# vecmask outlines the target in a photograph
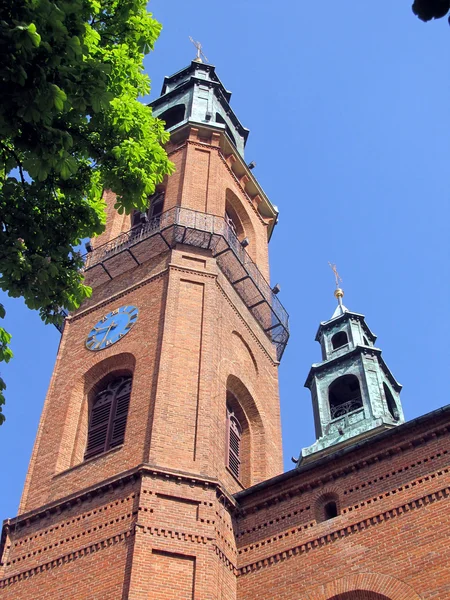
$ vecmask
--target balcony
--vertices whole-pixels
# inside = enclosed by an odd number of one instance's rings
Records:
[[[277,359],[281,359],[289,337],[288,314],[255,264],[249,256],[224,218],[179,207],[175,207],[148,222],[136,227],[105,244],[96,248],[85,256],[85,271],[100,282],[113,278],[133,266],[137,266],[166,250],[173,248],[178,244],[183,244],[209,250],[219,266],[266,334],[276,347]]]

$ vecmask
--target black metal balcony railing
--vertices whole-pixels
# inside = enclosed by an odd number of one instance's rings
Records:
[[[228,224],[224,218],[179,207],[175,207],[148,222],[136,227],[94,250],[85,256],[85,271],[97,271],[90,274],[97,279],[111,279],[130,267],[129,263],[137,265],[178,244],[184,244],[211,250],[219,266],[270,339],[276,345],[278,361],[280,360],[289,337],[288,314],[277,297]],[[129,260],[124,260],[124,252]]]

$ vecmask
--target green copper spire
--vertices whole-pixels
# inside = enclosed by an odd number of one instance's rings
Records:
[[[309,447],[302,450],[299,463],[325,454],[345,445],[351,445],[370,435],[405,422],[399,395],[402,387],[395,379],[381,356],[381,350],[375,346],[376,337],[367,326],[363,315],[348,310],[342,303],[344,292],[339,286],[340,279],[335,267],[332,266],[336,279],[335,295],[338,305],[330,320],[321,323],[315,339],[322,345],[322,361],[313,365],[304,384],[311,390],[317,441]]]

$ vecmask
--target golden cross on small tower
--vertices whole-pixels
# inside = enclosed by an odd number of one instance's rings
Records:
[[[329,262],[330,263],[328,263],[333,272],[335,277],[336,289],[334,293],[334,294],[340,305],[342,302],[342,298],[344,295],[344,293],[339,284],[343,281],[338,272],[336,264],[333,264]]]
[[[208,59],[203,52],[202,48],[202,44],[200,42],[196,41],[190,36],[189,35],[189,39],[191,42],[195,47],[197,51],[197,55],[195,59],[194,60],[201,63],[203,62],[202,57],[206,61],[204,62],[208,63]]]

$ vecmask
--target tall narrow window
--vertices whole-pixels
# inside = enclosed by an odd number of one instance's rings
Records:
[[[241,443],[242,429],[240,424],[230,407],[227,407],[227,455],[228,467],[237,478],[240,478],[241,456],[240,457],[241,450]]]
[[[85,459],[97,455],[122,444],[124,440],[128,413],[132,382],[132,376],[126,376],[117,378],[110,382],[106,387],[96,394],[92,404],[90,413],[87,445],[85,455]]]
[[[389,388],[386,384],[387,383],[383,382],[383,387],[387,404],[388,409],[393,419],[397,421],[399,420],[400,416],[397,406],[397,405],[391,392]]]

